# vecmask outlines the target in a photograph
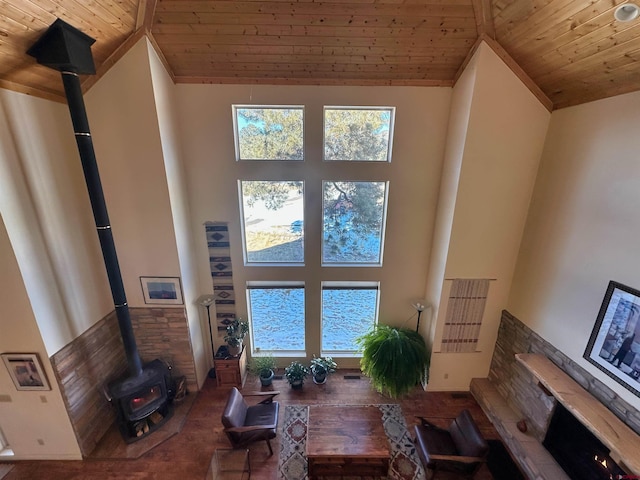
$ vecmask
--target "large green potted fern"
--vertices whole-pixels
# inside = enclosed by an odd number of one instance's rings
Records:
[[[393,398],[406,394],[427,377],[430,358],[430,353],[422,336],[413,330],[383,325],[379,325],[357,339],[359,345],[363,355],[360,363],[362,372],[369,377],[374,388],[381,393],[386,394]]]

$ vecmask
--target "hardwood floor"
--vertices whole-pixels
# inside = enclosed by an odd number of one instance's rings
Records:
[[[16,461],[16,466],[3,480],[102,480],[121,479],[178,480],[204,479],[208,469],[211,456],[216,448],[229,448],[229,443],[222,430],[220,419],[223,408],[226,402],[228,389],[217,389],[214,379],[207,378],[202,391],[189,395],[197,395],[181,432],[169,439],[138,459],[66,461]],[[283,410],[286,405],[301,404],[364,404],[397,403],[401,405],[408,427],[412,430],[417,421],[416,415],[424,416],[437,425],[445,426],[464,408],[468,407],[486,439],[500,438],[470,393],[428,393],[418,388],[407,397],[396,400],[380,395],[371,388],[368,379],[362,375],[359,379],[345,379],[344,375],[359,375],[358,371],[340,370],[329,378],[325,385],[316,385],[309,379],[301,391],[292,390],[285,380],[274,380],[273,389],[282,392],[276,398],[281,404]],[[280,435],[272,442],[274,453],[270,458],[265,441],[257,443],[250,447],[252,480],[271,480],[276,478]],[[259,379],[249,375],[243,391],[261,390]],[[479,480],[488,480],[493,477],[484,466],[476,477]]]

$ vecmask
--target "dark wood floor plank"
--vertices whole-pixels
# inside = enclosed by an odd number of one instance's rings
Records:
[[[224,434],[220,420],[228,394],[228,389],[217,388],[214,380],[208,378],[202,390],[198,392],[181,432],[173,436],[138,459],[66,461],[17,461],[15,468],[2,480],[114,480],[119,479],[142,480],[179,480],[204,479],[209,466],[209,461],[216,448],[229,448],[230,444]],[[270,388],[282,392],[276,398],[281,404],[281,423],[285,405],[332,404],[339,405],[397,403],[401,405],[409,429],[419,422],[416,416],[424,416],[437,425],[446,426],[463,409],[469,409],[486,439],[500,438],[498,434],[473,397],[467,392],[456,393],[444,392],[430,393],[418,388],[402,399],[394,400],[375,392],[371,387],[368,379],[363,376],[358,380],[345,379],[344,375],[357,374],[357,371],[339,370],[322,386],[307,381],[301,391],[291,389],[285,380],[276,380]],[[272,443],[274,455],[270,456],[265,442],[256,443],[250,447],[252,471],[251,480],[272,480],[276,478],[280,435]],[[249,376],[242,392],[263,390],[257,377]],[[477,476],[476,480],[491,480],[491,475],[484,466]]]

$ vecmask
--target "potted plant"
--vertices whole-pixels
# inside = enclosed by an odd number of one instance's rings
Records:
[[[251,373],[252,373],[259,377],[262,386],[270,386],[275,375],[274,371],[276,367],[276,359],[271,355],[265,355],[261,356],[252,357],[249,369]]]
[[[333,358],[329,356],[323,357],[315,357],[315,354],[314,357],[311,361],[311,367],[310,367],[314,383],[319,384],[324,384],[329,374],[335,372],[337,368],[337,364],[331,359]]]
[[[285,368],[285,375],[288,381],[292,388],[299,389],[303,387],[304,380],[309,373],[309,369],[304,365],[297,361],[293,361],[289,366]]]
[[[248,323],[236,318],[230,324],[226,326],[226,334],[224,338],[229,348],[229,354],[232,356],[238,356],[242,351],[243,338],[246,336],[249,330]]]
[[[394,398],[406,394],[419,383],[427,378],[430,359],[430,353],[423,338],[419,333],[409,329],[392,327],[385,325],[378,325],[377,327],[357,339],[363,354],[360,364],[362,372],[369,377],[375,389],[381,393],[385,393]]]

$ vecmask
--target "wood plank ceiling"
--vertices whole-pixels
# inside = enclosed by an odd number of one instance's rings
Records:
[[[63,100],[62,86],[58,73],[41,66],[24,53],[58,16],[97,40],[92,48],[99,75],[85,79],[86,89],[144,34],[157,47],[175,82],[356,85],[452,85],[480,38],[485,40],[510,65],[549,108],[560,108],[640,89],[640,19],[624,24],[613,20],[614,8],[628,0],[351,0],[347,1],[281,0],[91,0],[0,0],[0,86],[52,99]]]

